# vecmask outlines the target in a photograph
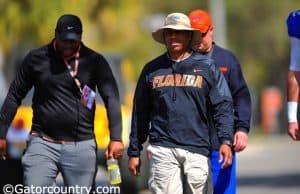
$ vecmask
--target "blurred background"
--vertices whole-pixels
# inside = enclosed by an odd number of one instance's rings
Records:
[[[66,13],[77,14],[82,20],[84,28],[83,35],[83,42],[91,48],[102,53],[114,53],[122,56],[127,62],[123,68],[125,78],[135,82],[144,64],[165,50],[163,46],[153,41],[150,32],[162,24],[164,18],[168,13],[175,12],[187,13],[193,9],[200,8],[209,11],[213,17],[215,37],[216,42],[232,50],[237,56],[242,66],[243,72],[251,90],[253,101],[253,119],[252,132],[261,132],[263,126],[266,133],[284,133],[286,128],[285,113],[282,104],[285,100],[286,86],[285,78],[289,63],[289,39],[287,35],[285,21],[289,12],[300,7],[300,1],[296,0],[283,1],[261,0],[246,0],[242,1],[228,0],[174,0],[170,2],[158,0],[91,0],[87,2],[83,0],[53,0],[49,1],[31,0],[0,0],[0,45],[1,97],[5,95],[8,85],[13,78],[16,68],[20,61],[29,50],[47,43],[53,38],[56,22],[59,16]],[[269,93],[277,93],[276,106],[278,119],[272,123],[264,123],[267,118],[262,118],[262,112],[261,107]]]
[[[172,12],[180,12],[187,13],[196,8],[207,10],[212,16],[214,25],[215,41],[219,44],[233,51],[239,60],[246,80],[249,86],[253,103],[253,113],[251,133],[251,138],[267,138],[280,135],[285,135],[287,127],[285,102],[286,102],[286,76],[289,64],[290,44],[285,22],[289,12],[300,8],[300,0],[279,1],[269,0],[174,0],[170,1],[154,0],[53,0],[49,1],[33,0],[0,0],[0,104],[6,95],[9,84],[14,77],[16,69],[25,55],[29,50],[49,43],[54,36],[54,32],[57,19],[63,14],[69,13],[77,15],[83,20],[83,42],[89,47],[103,54],[119,65],[119,71],[113,71],[123,79],[118,81],[121,91],[123,104],[127,104],[128,112],[130,111],[132,96],[136,81],[145,63],[164,52],[165,48],[152,39],[151,32],[164,23],[165,16]]]

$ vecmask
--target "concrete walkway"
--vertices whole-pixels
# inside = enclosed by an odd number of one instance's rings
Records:
[[[237,178],[238,183],[237,194],[300,194],[300,142],[294,142],[289,137],[284,135],[285,136],[273,136],[268,138],[264,137],[250,137],[249,145],[245,151],[237,154],[238,160],[238,171]],[[150,194],[150,191],[141,191],[140,194]]]
[[[300,194],[300,142],[294,142],[287,136],[275,136],[267,138],[263,137],[257,138],[250,138],[250,142],[248,148],[243,152],[238,154],[238,186],[237,193],[240,194]]]

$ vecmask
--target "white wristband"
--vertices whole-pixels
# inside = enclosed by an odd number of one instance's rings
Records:
[[[289,101],[287,104],[288,120],[289,123],[294,122],[298,122],[297,119],[297,112],[298,104],[297,102]]]

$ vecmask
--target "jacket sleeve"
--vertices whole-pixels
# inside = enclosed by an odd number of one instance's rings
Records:
[[[128,156],[132,157],[136,157],[140,155],[141,150],[143,149],[142,145],[147,139],[150,126],[151,103],[151,99],[150,89],[148,85],[146,80],[147,78],[144,69],[138,81],[135,92],[134,99],[132,115],[131,131],[130,136],[130,140],[129,147],[127,152]]]
[[[212,110],[213,120],[214,124],[217,131],[217,134],[220,141],[221,142],[228,140],[231,142],[233,141],[233,106],[231,94],[226,81],[222,73],[218,70],[214,64],[213,63],[210,67],[211,69],[211,73],[210,77],[212,78],[212,84],[209,95],[210,100],[212,107],[211,112]]]
[[[23,99],[31,88],[32,88],[34,80],[34,74],[32,73],[32,69],[30,66],[31,54],[29,53],[25,58],[20,66],[17,71],[16,75],[9,88],[8,93],[5,99],[0,112],[0,139],[5,139],[7,131],[12,121],[13,120],[18,108],[20,105]]]
[[[119,93],[116,81],[114,77],[111,69],[108,63],[104,57],[100,57],[100,63],[97,75],[98,75],[98,80],[97,87],[102,98],[104,102],[106,110],[109,123],[110,136],[110,140],[121,141],[122,139],[122,126],[121,107]]]
[[[229,85],[233,100],[234,104],[234,115],[235,117],[234,130],[238,131],[242,131],[248,133],[250,129],[250,123],[252,110],[251,109],[251,98],[249,90],[245,80],[242,73],[241,67],[237,59],[233,56],[233,60],[232,65],[230,72],[229,79]]]

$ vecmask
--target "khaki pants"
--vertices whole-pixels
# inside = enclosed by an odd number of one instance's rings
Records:
[[[149,187],[150,191],[154,194],[212,194],[212,181],[210,167],[210,162],[209,158],[200,154],[190,152],[186,150],[178,148],[171,148],[153,145],[149,145],[148,150],[150,154],[150,170]]]

